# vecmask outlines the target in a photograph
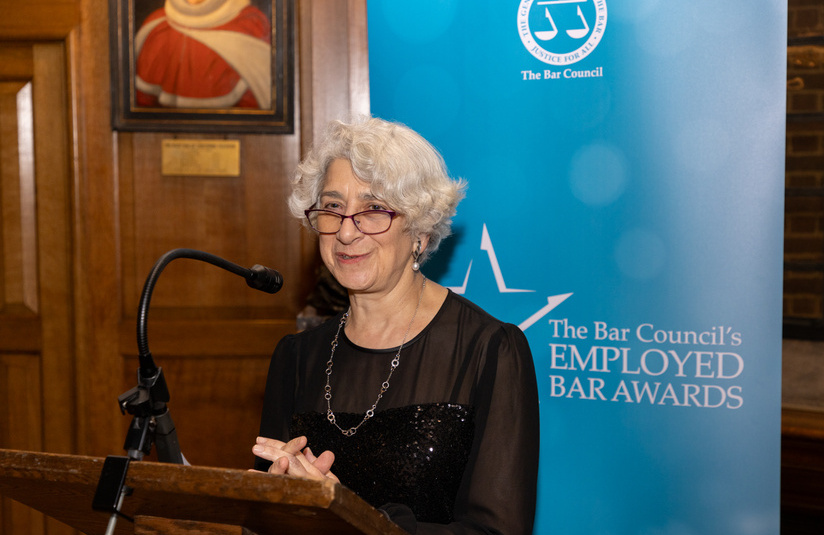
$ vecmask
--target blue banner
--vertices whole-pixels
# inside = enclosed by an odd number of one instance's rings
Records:
[[[539,503],[535,533],[689,535],[771,535],[779,532],[780,421],[784,137],[787,4],[782,0],[685,0],[368,1],[372,114],[408,124],[442,151],[452,175],[467,178],[470,190],[458,210],[453,236],[424,268],[428,276],[464,295],[501,319],[520,325],[530,340],[539,381],[542,422]]]

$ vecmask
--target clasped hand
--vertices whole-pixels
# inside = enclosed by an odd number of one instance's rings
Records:
[[[255,446],[251,449],[255,455],[261,458],[273,462],[268,471],[271,474],[286,475],[299,478],[318,480],[330,479],[336,482],[340,481],[331,471],[331,467],[334,461],[334,454],[330,451],[325,451],[316,457],[307,445],[307,439],[304,435],[293,439],[286,443],[278,440],[264,437],[257,437]]]

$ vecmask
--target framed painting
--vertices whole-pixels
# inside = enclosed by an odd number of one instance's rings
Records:
[[[237,133],[292,133],[294,129],[294,0],[109,0],[112,98],[112,125],[115,130],[130,131]]]

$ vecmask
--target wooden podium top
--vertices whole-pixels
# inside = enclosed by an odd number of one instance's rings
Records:
[[[348,489],[331,481],[319,482],[233,469],[190,466],[142,461],[130,463],[125,484],[134,490],[123,502],[122,513],[136,519],[135,525],[124,519],[118,520],[116,534],[151,533],[140,529],[142,518],[237,526],[235,533],[272,534],[373,534],[404,535],[404,531]],[[92,510],[92,502],[104,462],[103,458],[0,449],[0,494],[25,504],[89,535],[104,534],[110,515]],[[173,530],[182,534],[186,530]]]

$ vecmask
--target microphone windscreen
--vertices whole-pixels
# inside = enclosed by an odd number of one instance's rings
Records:
[[[280,273],[275,270],[258,264],[253,266],[250,270],[251,272],[250,276],[246,279],[247,285],[255,289],[263,291],[268,293],[273,294],[279,291],[283,284],[283,279]]]

